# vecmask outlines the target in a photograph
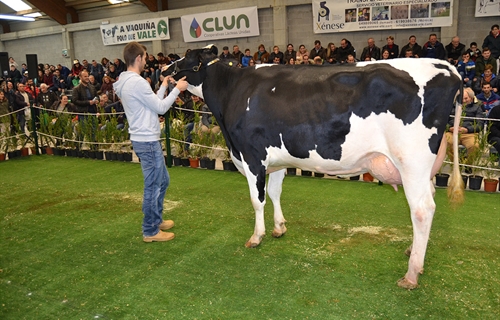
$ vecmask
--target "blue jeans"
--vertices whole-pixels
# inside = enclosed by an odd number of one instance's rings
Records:
[[[147,237],[156,235],[159,231],[159,226],[163,220],[163,203],[166,191],[169,185],[170,178],[166,167],[160,141],[144,142],[132,141],[133,148],[135,152],[140,159],[144,180],[144,192],[142,209],[144,216],[142,227],[143,235]]]

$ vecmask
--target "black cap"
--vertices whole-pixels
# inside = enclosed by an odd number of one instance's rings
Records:
[[[229,50],[228,46],[224,46],[223,49],[224,50]]]

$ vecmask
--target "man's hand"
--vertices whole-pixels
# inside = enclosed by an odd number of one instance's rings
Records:
[[[177,88],[181,91],[185,91],[187,89],[188,85],[188,82],[184,79],[186,79],[186,76],[184,76],[184,77],[178,80],[177,83],[176,88]]]

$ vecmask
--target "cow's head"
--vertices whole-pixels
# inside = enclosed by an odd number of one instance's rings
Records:
[[[176,81],[186,75],[186,80],[190,85],[197,86],[201,84],[206,75],[205,69],[212,64],[218,61],[217,56],[218,48],[210,44],[209,46],[199,49],[192,50],[186,53],[185,57],[181,58],[170,65],[166,70],[162,72],[162,76],[172,75]]]

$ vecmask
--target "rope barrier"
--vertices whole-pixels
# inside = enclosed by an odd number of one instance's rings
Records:
[[[82,113],[63,111],[58,111],[53,109],[49,109],[37,106],[34,105],[33,107],[40,110],[44,110],[48,113],[67,114],[76,115],[91,116],[95,116],[114,115],[121,115],[126,113],[124,112],[104,113]],[[117,104],[119,103],[114,103]]]

